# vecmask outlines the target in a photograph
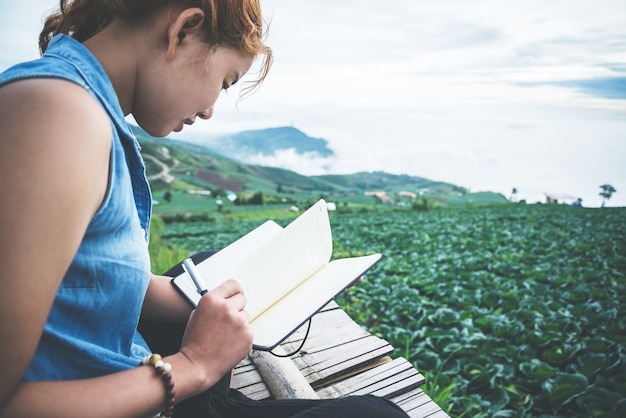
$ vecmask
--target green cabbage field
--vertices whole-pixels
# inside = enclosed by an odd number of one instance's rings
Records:
[[[427,378],[426,390],[452,417],[626,417],[626,208],[591,209],[539,204],[417,212],[409,210],[383,211],[371,210],[331,215],[336,257],[382,251],[387,257],[370,272],[362,283],[350,290],[338,301],[355,320],[372,332],[390,341],[396,348],[396,355],[407,357]],[[226,221],[169,223],[161,235],[165,243],[182,246],[192,252],[208,249],[219,249],[256,226],[260,221]],[[277,219],[284,226],[290,221]]]

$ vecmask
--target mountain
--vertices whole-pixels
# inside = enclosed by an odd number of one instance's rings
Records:
[[[314,159],[334,157],[334,152],[329,148],[326,139],[311,137],[294,127],[277,127],[267,129],[246,131],[213,138],[198,139],[198,143],[217,153],[236,160],[247,163],[257,163],[261,158],[274,156],[282,152],[291,151],[296,154]]]
[[[447,204],[498,202],[507,201],[502,195],[491,193],[470,196],[464,188],[452,184],[404,174],[398,175],[382,172],[363,172],[345,175],[328,175],[306,176],[287,169],[256,164],[249,164],[221,154],[213,148],[200,144],[168,139],[152,138],[138,128],[132,127],[141,144],[149,180],[155,192],[164,191],[210,190],[216,192],[225,190],[242,195],[249,195],[259,192],[276,199],[301,200],[323,195],[333,199],[364,201],[373,201],[371,195],[384,202],[398,200],[398,195],[409,199],[421,196]],[[301,138],[291,147],[299,152],[313,152],[327,156],[332,155],[324,140],[311,138],[294,128],[275,128],[259,131],[249,131],[230,136],[233,144],[238,143],[248,147],[251,152],[272,152],[271,143],[278,147],[291,145],[286,138],[292,137]],[[258,132],[260,137],[255,140],[252,132]],[[264,142],[255,148],[254,141]]]

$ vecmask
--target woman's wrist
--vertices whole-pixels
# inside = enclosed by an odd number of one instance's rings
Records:
[[[177,401],[185,399],[198,394],[208,389],[216,383],[221,377],[217,371],[211,373],[210,368],[204,367],[191,359],[183,350],[170,356],[165,357],[164,360],[172,365],[172,371],[171,369],[172,379],[176,385],[176,395]]]
[[[141,365],[146,365],[154,368],[158,377],[162,380],[164,389],[165,401],[165,406],[158,416],[160,418],[172,418],[174,414],[174,407],[176,399],[175,385],[174,384],[171,373],[172,367],[170,363],[164,361],[159,354],[153,354],[142,359]]]

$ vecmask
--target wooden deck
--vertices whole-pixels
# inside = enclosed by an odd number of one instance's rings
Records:
[[[310,333],[301,351],[290,358],[281,359],[266,353],[253,353],[236,367],[233,385],[248,396],[255,399],[262,399],[270,397],[300,397],[302,393],[309,393],[311,397],[332,398],[356,394],[375,394],[392,400],[414,418],[422,417],[441,418],[449,416],[419,388],[426,380],[409,362],[402,358],[390,359],[393,348],[388,342],[370,334],[350,319],[348,315],[333,302],[313,317]],[[266,359],[278,365],[270,368],[286,367],[295,370],[302,383],[288,384],[278,382],[262,363]],[[276,351],[292,352],[300,346],[306,330],[304,326],[285,341]],[[290,396],[277,394],[288,385],[303,386],[304,392],[295,392]]]

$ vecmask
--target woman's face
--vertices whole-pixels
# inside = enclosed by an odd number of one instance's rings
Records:
[[[132,113],[138,124],[152,136],[161,137],[168,135],[173,131],[178,132],[182,130],[185,124],[192,125],[196,118],[208,119],[212,116],[214,107],[221,91],[227,89],[241,79],[251,66],[254,59],[231,47],[220,47],[210,52],[200,41],[195,41],[180,50],[173,61],[159,61],[142,72],[143,76],[137,82]]]

